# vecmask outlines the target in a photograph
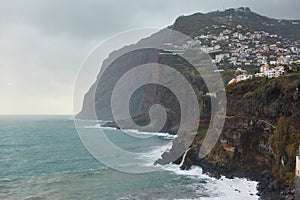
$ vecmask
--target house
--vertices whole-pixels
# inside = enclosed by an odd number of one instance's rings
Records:
[[[267,64],[265,64],[261,66],[260,69],[260,73],[265,73],[265,70],[266,72],[269,68],[269,65]]]
[[[238,32],[234,32],[236,33],[233,33],[233,38],[238,38],[239,37],[239,33]]]
[[[236,27],[237,29],[241,29],[244,28],[240,25],[237,25]]]
[[[296,164],[295,175],[298,177],[300,177],[300,147],[299,145],[299,150],[296,157]]]
[[[300,148],[299,146],[299,150],[296,157],[296,161],[295,176],[295,199],[299,199],[300,195]]]
[[[272,46],[271,44],[269,48],[272,50],[273,50],[277,49],[277,45],[276,44],[272,44]]]
[[[220,63],[224,57],[224,54],[219,54],[221,55],[216,55],[215,57],[215,61],[216,63]]]
[[[232,32],[233,31],[227,29],[222,32],[225,34],[231,34]]]
[[[239,75],[234,78],[230,81],[229,82],[228,84],[231,84],[238,83],[238,82],[250,79],[254,78],[253,77],[253,75],[249,75],[244,73],[244,74]]]
[[[280,75],[279,74],[276,70],[273,69],[275,68],[270,68],[272,69],[267,70],[264,72],[264,76],[270,78],[276,78]]]
[[[282,75],[283,75],[285,71],[283,66],[278,66],[274,68],[276,69],[275,70],[279,72],[281,76]]]
[[[273,78],[277,78],[285,73],[284,67],[282,66],[278,66],[273,68],[269,68],[269,66],[267,65],[262,65],[260,68],[260,73],[256,73],[255,76],[256,77],[262,77]]]
[[[278,66],[274,68],[271,68],[267,70],[264,72],[264,76],[270,78],[275,78],[279,77],[279,76],[284,74],[284,67],[282,66]]]
[[[281,56],[277,59],[277,64],[283,65],[288,63],[287,59],[285,58],[287,57]]]
[[[296,60],[298,61],[290,61],[289,64],[300,64],[300,60]]]
[[[245,40],[245,38],[243,34],[239,34],[238,36],[239,40]]]

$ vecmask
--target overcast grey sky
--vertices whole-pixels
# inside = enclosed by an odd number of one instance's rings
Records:
[[[72,114],[72,98],[73,86],[77,72],[83,60],[95,46],[110,36],[129,29],[147,27],[165,27],[173,23],[177,16],[191,14],[197,12],[206,12],[233,7],[248,6],[254,11],[270,17],[292,19],[300,19],[299,13],[300,5],[300,0],[222,0],[218,1],[210,0],[155,0],[149,1],[137,0],[27,0],[1,0],[0,5],[0,101],[0,114]]]

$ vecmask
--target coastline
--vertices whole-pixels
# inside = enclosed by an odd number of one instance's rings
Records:
[[[233,167],[227,167],[215,165],[211,163],[204,159],[198,159],[198,153],[197,149],[193,148],[188,152],[181,168],[183,170],[189,170],[193,166],[197,166],[202,167],[203,173],[215,178],[220,179],[222,175],[229,179],[238,178],[245,178],[249,180],[258,182],[258,186],[257,188],[258,192],[257,194],[261,200],[269,200],[278,199],[293,200],[294,198],[293,192],[292,188],[279,188],[277,184],[275,179],[270,170],[266,169],[262,170],[261,169],[253,170],[244,170],[239,168]],[[182,162],[182,157],[173,163],[178,164]]]
[[[294,190],[291,188],[281,188],[277,185],[275,177],[272,174],[271,170],[267,169],[256,169],[246,170],[232,166],[221,166],[211,163],[204,159],[199,159],[198,154],[199,147],[193,147],[186,151],[186,154],[183,155],[173,163],[178,165],[181,170],[189,170],[193,166],[197,166],[202,168],[202,173],[210,176],[214,178],[219,179],[223,176],[230,179],[237,178],[245,178],[249,180],[258,182],[257,191],[258,191],[257,195],[260,196],[259,200],[270,200],[277,199],[290,200],[294,200]],[[159,159],[154,163],[164,165],[169,163],[168,158],[168,154],[162,153],[162,159]],[[111,122],[113,123],[106,123],[103,127],[110,127],[120,129],[116,124],[117,123]]]

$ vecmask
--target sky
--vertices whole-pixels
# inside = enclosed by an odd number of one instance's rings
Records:
[[[250,7],[253,11],[263,15],[275,18],[294,19],[300,19],[299,13],[300,5],[300,0],[219,0],[153,0],[149,1],[141,0],[23,0],[0,0],[0,7],[0,114],[73,114],[72,101],[74,83],[78,72],[83,61],[96,46],[111,36],[127,30],[146,27],[165,27],[172,24],[178,16],[201,12],[206,12],[244,6]]]

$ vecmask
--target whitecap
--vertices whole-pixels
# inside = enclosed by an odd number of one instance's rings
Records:
[[[176,138],[178,136],[176,135],[172,135],[168,133],[156,132],[145,132],[132,129],[124,129],[123,131],[127,133],[135,134],[140,135],[156,136],[161,137],[165,139],[169,139],[171,140]]]
[[[191,170],[181,170],[177,165],[172,164],[164,166],[165,170],[171,171],[178,175],[184,176],[188,176],[188,177],[206,181],[209,183],[204,185],[205,190],[209,191],[210,197],[201,197],[201,199],[206,200],[204,199],[211,200],[235,200],[246,199],[253,200],[259,199],[257,188],[258,182],[249,180],[245,178],[237,178],[229,179],[222,175],[220,179],[216,179],[205,174],[203,174],[202,168],[197,166],[192,166]],[[203,194],[203,183],[198,183],[200,184],[195,183],[188,186],[193,188],[199,195]],[[200,189],[196,189],[200,187],[201,185]]]

